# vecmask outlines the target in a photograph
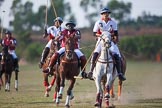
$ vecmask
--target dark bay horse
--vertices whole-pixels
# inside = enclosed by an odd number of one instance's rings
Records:
[[[49,92],[54,84],[55,82],[56,77],[55,72],[55,70],[56,72],[58,68],[57,65],[58,67],[57,63],[52,69],[50,73],[46,74],[48,73],[43,73],[44,82],[45,90],[45,95],[43,96],[48,97],[49,97]],[[55,40],[53,39],[51,44],[50,51],[46,59],[44,65],[43,63],[42,69],[45,70],[48,66],[48,65],[50,62],[50,60],[53,54],[57,51],[58,51],[59,47],[59,43]],[[50,76],[53,76],[53,78],[51,82],[50,84],[48,80],[49,80],[48,77]],[[56,94],[54,94],[54,100],[56,98]]]
[[[1,79],[4,72],[5,78],[5,91],[10,91],[10,84],[12,73],[12,72],[14,69],[14,61],[12,55],[11,56],[8,52],[8,46],[3,46],[2,50],[2,54],[0,66],[0,77]]]
[[[58,91],[56,100],[56,104],[58,105],[60,101],[60,99],[62,99],[63,90],[65,86],[65,79],[69,80],[70,82],[70,84],[67,90],[67,95],[65,105],[68,108],[70,107],[70,100],[74,97],[72,92],[74,85],[76,81],[76,78],[75,80],[74,76],[78,76],[80,72],[79,64],[77,55],[76,54],[74,51],[75,47],[74,49],[75,43],[75,39],[74,37],[70,37],[65,39],[66,40],[65,45],[65,53],[60,59],[59,71],[58,71],[56,83],[57,83],[57,91]]]

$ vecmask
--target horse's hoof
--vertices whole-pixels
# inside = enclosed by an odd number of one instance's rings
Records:
[[[105,99],[109,99],[110,97],[110,96],[107,92],[104,97]]]
[[[97,102],[93,105],[96,107],[100,107],[100,103],[98,102]]]
[[[59,106],[59,102],[56,102],[56,106]]]
[[[16,89],[17,92],[18,90],[18,88],[14,88]]]
[[[62,99],[62,94],[59,94],[58,98],[61,99]]]
[[[56,99],[51,100],[55,103],[56,101]]]
[[[44,97],[49,97],[49,94],[47,93],[45,93]]]
[[[70,96],[70,100],[74,99],[74,96]]]
[[[121,101],[121,97],[119,95],[117,100],[120,102]]]
[[[65,108],[70,108],[70,105],[65,105]]]
[[[106,108],[115,108],[115,105],[113,104],[110,106]]]
[[[51,91],[52,86],[50,85],[49,85],[46,90],[49,92],[50,91]]]
[[[115,93],[111,94],[111,98],[115,98],[115,94],[113,94]]]

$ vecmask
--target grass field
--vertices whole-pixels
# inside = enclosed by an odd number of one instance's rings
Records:
[[[139,62],[129,61],[127,64],[127,69],[126,74],[127,80],[124,82],[123,87],[122,98],[120,102],[115,102],[116,108],[162,108],[162,63],[150,62]],[[19,91],[17,92],[15,91],[14,86],[14,74],[13,72],[11,87],[11,91],[9,92],[5,92],[3,86],[0,92],[0,108],[55,108],[56,106],[53,102],[52,100],[54,88],[52,88],[52,90],[50,94],[50,97],[44,97],[43,77],[41,71],[38,67],[37,64],[29,64],[27,65],[20,65],[20,69],[21,71],[19,74]],[[95,103],[96,90],[94,82],[89,80],[80,80],[78,79],[73,90],[75,98],[72,102],[72,104],[71,108],[94,108],[93,104]],[[58,108],[63,108],[64,106],[66,92],[66,88],[64,90],[64,97]],[[115,83],[115,87],[117,87],[117,80]],[[66,83],[66,87],[67,87],[68,83],[68,80]]]

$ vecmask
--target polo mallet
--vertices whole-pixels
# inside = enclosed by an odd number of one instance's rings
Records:
[[[1,25],[1,34],[0,39],[2,39],[3,35],[3,23],[5,10],[2,11],[3,13]]]
[[[47,25],[48,13],[48,0],[47,1],[46,7],[45,20],[45,27],[44,27],[46,30]]]

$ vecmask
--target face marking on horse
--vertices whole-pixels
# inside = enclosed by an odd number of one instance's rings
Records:
[[[108,48],[112,45],[111,44],[109,37],[105,35],[102,35],[101,38],[103,41],[103,46],[107,48]]]
[[[67,38],[66,41],[65,51],[65,55],[68,60],[72,60],[74,56],[74,38],[70,37],[71,38]]]

